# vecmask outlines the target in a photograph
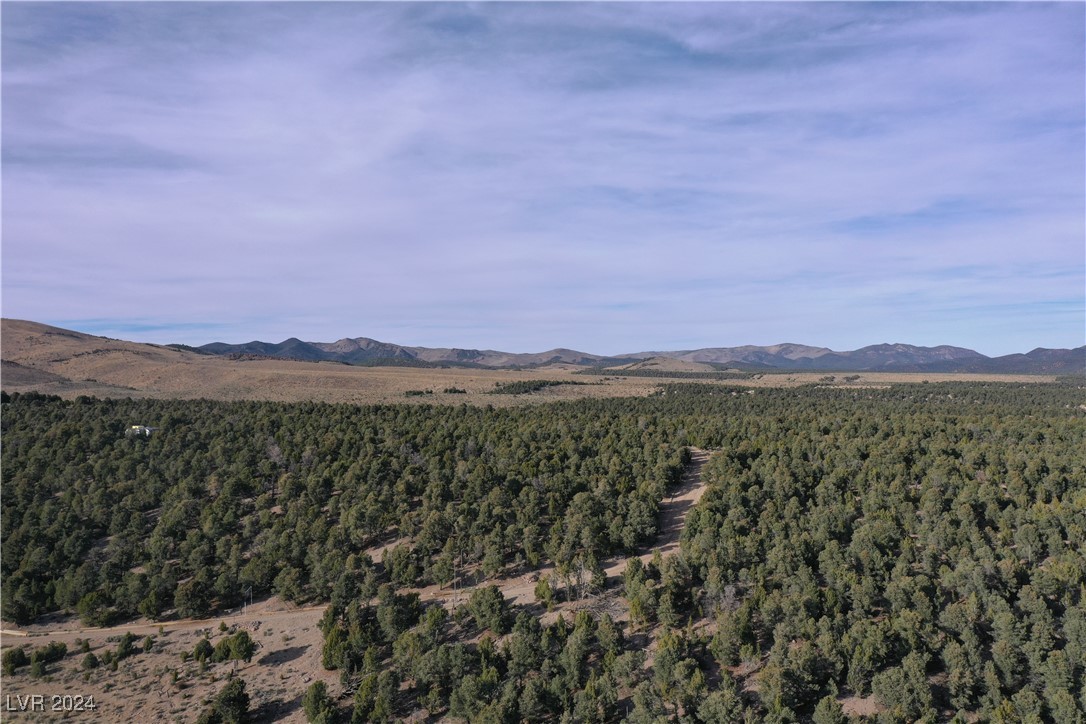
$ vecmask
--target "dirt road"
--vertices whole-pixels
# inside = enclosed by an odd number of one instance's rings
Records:
[[[0,631],[5,646],[28,644],[37,648],[55,640],[68,644],[69,655],[50,678],[35,681],[23,672],[5,680],[5,690],[21,696],[75,693],[94,697],[100,708],[83,718],[98,721],[191,721],[209,699],[221,688],[225,664],[206,673],[193,661],[181,658],[206,634],[217,640],[221,622],[228,628],[249,629],[260,647],[252,662],[230,665],[248,684],[258,718],[263,721],[305,722],[300,698],[312,680],[321,679],[335,692],[339,689],[337,673],[324,671],[321,665],[321,636],[317,625],[327,606],[298,607],[274,597],[209,619],[154,622],[143,620],[109,628],[76,627],[71,616],[15,630],[7,628]],[[659,534],[654,544],[639,553],[646,563],[657,549],[664,557],[676,552],[687,514],[700,499],[705,488],[701,472],[710,452],[693,448],[691,461],[680,483],[660,505]],[[78,639],[84,639],[99,656],[115,645],[116,639],[126,633],[154,638],[153,651],[125,660],[118,675],[101,669],[85,674],[81,669]],[[530,574],[478,581],[475,585],[497,585],[511,604],[535,604],[535,580],[554,571],[550,566]],[[455,591],[431,586],[416,590],[424,602],[438,602],[450,608],[467,600],[473,586]],[[610,588],[619,584],[627,559],[621,555],[603,562]],[[14,721],[55,721],[70,717],[11,712],[3,719]],[[570,610],[586,604],[582,600],[560,605],[559,610]]]
[[[218,626],[221,621],[231,625],[245,626],[255,621],[272,621],[278,619],[312,615],[318,621],[327,606],[297,607],[274,597],[209,619],[154,622],[144,620],[112,627],[75,627],[54,623],[0,631],[4,637],[25,637],[37,642],[60,641],[71,644],[77,638],[93,635],[96,639],[122,635],[129,632],[138,636],[153,635],[162,632],[196,631]],[[711,452],[691,447],[691,458],[680,483],[659,506],[659,533],[653,546],[643,549],[640,556],[646,564],[658,550],[664,557],[677,551],[686,516],[702,497],[705,487],[701,472]],[[527,574],[485,580],[480,578],[476,585],[496,585],[513,605],[534,603],[535,582],[553,572],[553,566],[547,566]],[[440,601],[447,606],[453,606],[465,599],[471,588],[454,590],[433,585],[411,590],[419,593],[424,602]],[[603,566],[609,584],[621,577],[626,565],[627,556],[618,556],[604,561]],[[385,544],[369,552],[375,561],[380,561],[385,551],[401,541]]]
[[[657,550],[665,557],[677,551],[683,527],[689,511],[697,504],[705,490],[705,484],[702,478],[702,469],[710,456],[710,451],[695,448],[691,448],[691,459],[679,484],[661,504],[659,511],[659,532],[653,545],[641,550],[640,559],[647,564]],[[527,574],[479,581],[477,585],[496,585],[511,605],[527,605],[535,602],[535,588],[537,580],[552,575],[554,566],[547,566]],[[469,589],[456,593],[448,589],[442,590],[435,585],[418,590],[423,601],[441,601],[447,606],[453,606],[466,599]],[[626,565],[627,556],[616,556],[603,562],[608,587],[620,580]]]

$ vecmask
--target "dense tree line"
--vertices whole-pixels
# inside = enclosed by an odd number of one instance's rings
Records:
[[[393,627],[377,624],[383,606],[396,606],[387,600],[371,606],[354,603],[343,613],[330,609],[322,625],[325,632],[325,651],[345,652],[341,658],[324,662],[342,670],[343,678],[354,690],[350,716],[352,722],[390,721],[417,706],[469,721],[553,721],[564,715],[576,721],[612,721],[618,714],[618,690],[645,681],[644,652],[624,652],[623,630],[606,613],[598,617],[580,611],[571,624],[561,617],[548,626],[524,610],[513,616],[496,586],[476,589],[469,602],[449,616],[443,607],[432,605],[423,612],[416,606]],[[313,691],[310,721],[332,721],[335,716],[319,691]],[[461,642],[478,637],[477,645]]]
[[[105,400],[82,398],[72,402],[35,395],[17,395],[4,405],[3,614],[20,623],[51,610],[74,610],[91,625],[141,614],[157,618],[170,611],[198,617],[237,603],[245,587],[299,601],[351,597],[375,573],[365,549],[394,537],[407,541],[387,554],[384,575],[396,585],[450,581],[457,567],[479,564],[487,576],[513,565],[556,561],[561,567],[594,566],[608,554],[632,550],[655,535],[657,503],[681,473],[684,451],[672,429],[650,416],[632,417],[587,409],[558,416],[542,410],[431,407]],[[156,429],[151,436],[124,437],[130,424],[147,424]]]
[[[489,391],[489,394],[529,394],[550,387],[562,385],[585,385],[589,383],[579,381],[561,380],[519,380],[506,383],[495,383],[494,389]]]
[[[640,377],[670,379],[727,381],[753,378],[757,373],[750,372],[717,370],[719,371],[663,370],[649,368],[623,369],[594,367],[578,371],[574,374],[585,375],[615,377]]]
[[[473,600],[449,617],[433,608],[403,621],[407,628],[367,639],[366,655],[341,669],[363,679],[352,710],[355,721],[387,720],[425,706],[429,712],[472,721],[846,721],[839,697],[873,695],[882,707],[880,722],[986,719],[1001,722],[1083,722],[1086,663],[1086,428],[1081,388],[983,385],[914,385],[885,390],[748,390],[675,384],[653,401],[655,411],[682,421],[677,433],[698,444],[721,447],[704,472],[709,491],[687,520],[681,554],[646,564],[630,558],[622,584],[631,622],[623,628],[608,617],[580,613],[572,628],[563,618],[548,626],[521,610],[511,631],[506,628],[512,612],[486,619],[476,611],[501,608]],[[647,403],[627,400],[591,404],[635,414]],[[655,636],[651,668],[642,667],[648,631]],[[477,645],[463,645],[485,629],[489,631]]]

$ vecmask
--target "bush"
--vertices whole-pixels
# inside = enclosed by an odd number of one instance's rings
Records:
[[[121,638],[118,644],[116,655],[116,660],[120,661],[135,654],[136,650],[134,644],[136,636],[130,632],[126,632]]]
[[[197,720],[198,724],[237,724],[244,720],[245,716],[248,711],[250,700],[245,688],[244,680],[233,678],[223,688],[209,707],[200,716]]]
[[[30,658],[31,662],[38,661],[45,663],[49,663],[61,660],[67,653],[67,648],[66,644],[59,642],[53,642],[45,646],[35,649]]]
[[[231,660],[243,660],[249,663],[255,650],[256,645],[247,631],[241,630],[237,634],[222,639],[215,645],[210,659],[215,662],[221,662]],[[210,643],[203,651],[210,647]]]
[[[208,639],[202,638],[197,643],[192,653],[192,658],[202,662],[212,658],[214,650]]]
[[[11,675],[15,673],[16,669],[29,663],[29,660],[24,649],[20,647],[16,647],[4,652],[2,659],[2,670],[5,675]]]

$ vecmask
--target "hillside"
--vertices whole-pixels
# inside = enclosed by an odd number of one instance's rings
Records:
[[[899,343],[871,345],[852,351],[835,351],[828,348],[789,343],[765,346],[714,347],[689,350],[635,352],[612,357],[563,348],[537,353],[518,353],[474,349],[410,347],[360,337],[331,343],[305,342],[292,338],[276,344],[255,341],[243,344],[214,343],[202,346],[199,350],[220,355],[257,355],[289,359],[334,361],[355,364],[381,359],[496,368],[535,367],[551,364],[567,364],[598,367],[635,366],[650,359],[657,366],[663,358],[693,364],[739,366],[750,370],[871,371],[904,372],[963,372],[1005,374],[1063,374],[1086,373],[1086,346],[1073,349],[1038,349],[1029,353],[990,358],[973,350],[947,345],[927,347]],[[693,371],[697,369],[675,367],[675,371]]]
[[[734,348],[731,361],[723,349],[654,354],[644,358],[606,357],[560,348],[532,355],[473,350],[406,347],[359,338],[321,345],[291,338],[279,344],[209,345],[199,349],[131,342],[101,337],[27,321],[3,319],[1,384],[6,392],[35,391],[71,398],[78,396],[195,399],[394,403],[398,402],[491,405],[532,404],[553,399],[650,395],[663,378],[689,379],[691,375],[724,381],[724,375],[712,372],[723,365],[782,374],[734,375],[730,383],[754,386],[793,386],[823,382],[826,370],[845,369],[856,372],[852,385],[882,385],[917,379],[1012,379],[1043,381],[1035,375],[1065,375],[1086,370],[1086,350],[1041,350],[992,359],[954,348],[915,348],[904,345],[885,345],[849,353],[824,352],[815,357],[805,356],[825,348],[805,348],[798,345]],[[556,384],[532,395],[493,395],[495,387],[541,379],[579,384]],[[612,369],[586,385],[577,371]]]
[[[35,391],[70,398],[82,395],[115,398],[262,400],[286,402],[313,401],[352,403],[474,404],[500,406],[532,404],[559,399],[593,397],[644,396],[656,389],[657,382],[638,379],[597,381],[590,385],[572,375],[576,367],[561,370],[562,364],[523,370],[440,365],[409,357],[400,358],[413,366],[358,366],[330,360],[313,360],[313,350],[325,354],[318,347],[295,339],[276,345],[254,342],[232,351],[186,349],[110,339],[22,320],[3,319],[0,324],[3,365],[0,384],[6,393]],[[532,395],[492,394],[497,386],[541,379],[579,383],[554,385]],[[376,364],[386,357],[360,358],[360,364]],[[540,363],[562,354],[558,350],[540,359]],[[335,343],[350,353],[353,344]],[[368,346],[359,342],[355,354]]]
[[[682,359],[663,356],[657,357],[650,357],[637,362],[609,367],[608,369],[617,373],[646,371],[663,372],[703,372],[708,373],[715,372],[717,368],[705,363],[687,361]]]

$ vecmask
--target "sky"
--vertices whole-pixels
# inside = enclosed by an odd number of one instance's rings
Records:
[[[30,3],[5,1],[0,9],[2,32],[2,314],[111,337],[161,343],[328,341],[361,336],[407,345],[535,352],[563,346],[600,354],[791,342],[847,350],[884,342],[964,346],[991,356],[1086,343],[1086,4],[1041,3],[537,3]]]

